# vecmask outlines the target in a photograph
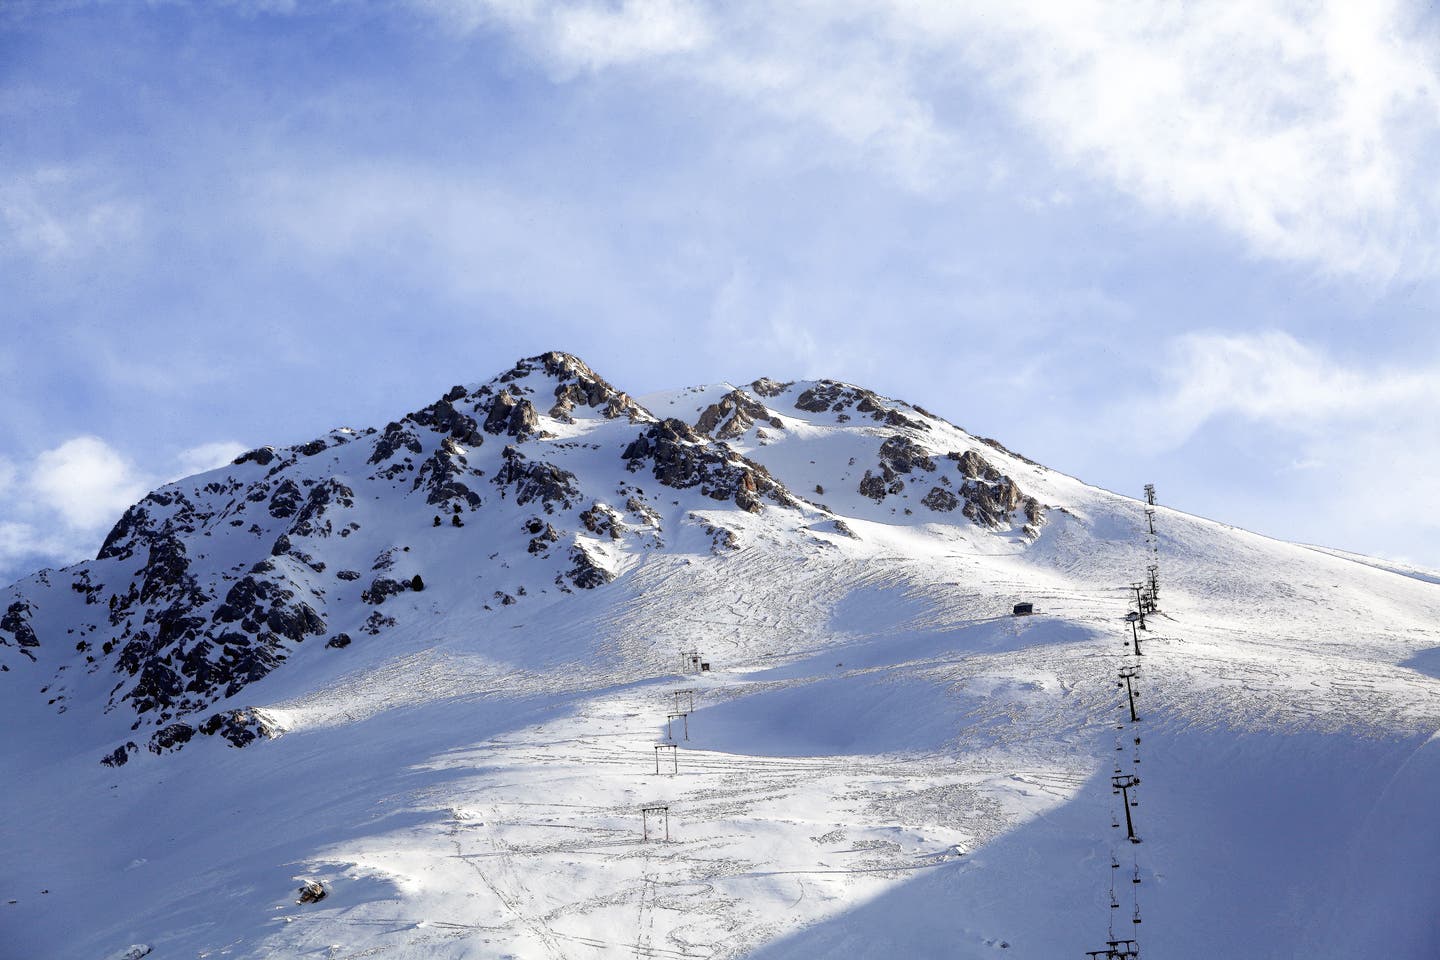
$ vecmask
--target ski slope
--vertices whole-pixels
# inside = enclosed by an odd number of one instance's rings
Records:
[[[1160,605],[1134,658],[1126,603],[1145,566],[1143,503],[1094,488],[972,437],[903,404],[878,398],[893,423],[797,407],[809,385],[760,382],[639,398],[639,420],[538,421],[555,435],[519,444],[575,473],[577,512],[625,483],[645,487],[659,524],[602,541],[613,581],[591,589],[555,589],[566,567],[526,554],[512,499],[489,499],[457,528],[429,526],[430,505],[356,495],[356,536],[305,543],[328,572],[369,561],[377,542],[398,544],[427,587],[383,599],[393,626],[336,650],[310,638],[273,671],[209,707],[256,707],[278,735],[236,749],[214,736],[112,767],[97,762],[141,715],[104,707],[105,669],[86,675],[43,641],[33,663],[0,646],[7,815],[0,823],[0,957],[119,957],[136,944],[155,957],[954,957],[1077,958],[1112,936],[1136,937],[1144,957],[1440,957],[1440,838],[1433,807],[1440,790],[1440,589],[1433,574],[1275,541],[1159,506]],[[633,431],[672,416],[691,424],[737,388],[781,424],[721,418],[710,430],[797,498],[754,512],[614,470]],[[1042,521],[984,524],[921,505],[922,493],[961,450],[975,450],[1045,509]],[[885,438],[907,436],[936,459],[879,500],[856,490]],[[1142,744],[1116,752],[1119,666],[1138,663]],[[1144,843],[1128,844],[1113,822],[1111,771],[1120,763],[1141,777],[1131,812]],[[373,611],[328,582],[321,612],[331,633]],[[77,615],[32,582],[41,641]],[[1110,855],[1119,848],[1141,879],[1110,909]],[[668,806],[669,839],[642,839],[644,807]],[[57,676],[70,685],[65,713],[30,688]],[[296,904],[302,878],[325,884],[325,900]],[[692,649],[712,665],[705,674],[681,672]],[[1019,600],[1035,602],[1035,617],[1008,615]],[[242,561],[216,547],[217,570]],[[720,543],[693,516],[732,534]]]

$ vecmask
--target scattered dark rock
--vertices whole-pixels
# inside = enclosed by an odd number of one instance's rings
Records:
[[[968,450],[962,453],[950,452],[947,457],[958,462],[961,471],[966,478],[973,479],[984,479],[992,482],[1000,479],[1002,475],[1000,471],[973,450]]]
[[[126,764],[132,754],[138,752],[138,746],[133,742],[127,742],[102,758],[101,763],[112,768],[117,768]]]
[[[393,627],[397,622],[395,618],[384,615],[377,611],[372,611],[365,623],[360,629],[363,633],[374,636],[379,634],[382,629]]]
[[[557,542],[560,538],[560,534],[551,524],[536,517],[532,517],[525,525],[524,530],[534,535],[528,544],[527,551],[532,554],[543,553],[549,550],[549,545]]]
[[[269,446],[263,446],[241,454],[233,461],[233,465],[241,465],[249,462],[253,462],[261,466],[266,466],[276,459],[276,454],[274,448]]]
[[[237,748],[242,748],[258,739],[272,739],[279,736],[281,731],[256,709],[247,707],[219,712],[211,716],[199,725],[198,732],[208,736],[217,734]]]
[[[507,383],[527,377],[538,369],[557,382],[554,390],[555,402],[549,411],[550,416],[563,421],[573,420],[572,414],[576,407],[601,408],[602,415],[611,419],[627,416],[633,421],[649,418],[648,414],[626,394],[617,390],[576,357],[556,350],[538,356],[524,359],[498,379]]]
[[[879,502],[883,500],[888,493],[886,482],[883,477],[875,476],[868,469],[858,485],[858,490],[861,494]]]
[[[341,632],[332,637],[327,641],[326,646],[328,648],[342,649],[349,646],[352,640],[348,633]]]
[[[348,485],[332,476],[313,486],[295,517],[289,532],[297,536],[329,536],[334,529],[329,515],[332,507],[349,508],[354,507],[354,492]]]
[[[308,457],[317,455],[330,447],[324,439],[316,439],[293,448],[292,449],[299,455]]]
[[[11,603],[3,617],[0,617],[0,631],[11,633],[19,647],[38,647],[41,643],[28,621],[33,609],[29,602],[24,600],[18,600]],[[5,643],[4,637],[0,637],[0,643]]]
[[[179,748],[192,739],[196,732],[194,727],[185,723],[173,723],[159,729],[151,737],[148,746],[149,752],[159,755]]]
[[[411,588],[410,582],[396,580],[385,577],[375,577],[368,589],[362,592],[361,598],[363,602],[378,605],[383,603],[386,598],[403,592]]]

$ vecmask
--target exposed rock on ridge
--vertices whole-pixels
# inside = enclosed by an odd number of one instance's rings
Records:
[[[0,671],[47,677],[40,694],[59,712],[85,698],[133,730],[152,728],[107,750],[104,762],[119,766],[139,753],[165,754],[216,732],[237,747],[275,732],[233,700],[295,657],[345,657],[347,649],[423,623],[433,602],[412,584],[462,584],[483,612],[601,587],[623,575],[646,554],[703,533],[700,549],[724,555],[745,547],[754,521],[796,537],[797,551],[821,533],[860,538],[840,515],[795,497],[783,481],[753,457],[767,430],[786,436],[785,418],[818,411],[864,438],[884,431],[883,439],[853,446],[871,465],[858,485],[866,497],[939,516],[956,513],[983,527],[1003,528],[1019,513],[1038,525],[1044,508],[975,451],[938,455],[927,444],[928,416],[863,389],[831,381],[796,385],[763,379],[712,397],[693,427],[679,418],[660,419],[572,356],[551,352],[523,360],[485,385],[452,387],[440,400],[374,430],[339,429],[305,444],[249,450],[225,468],[162,487],[129,508],[111,530],[94,561],[38,575],[0,593]]]

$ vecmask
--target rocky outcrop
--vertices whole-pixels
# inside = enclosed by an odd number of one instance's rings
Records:
[[[148,744],[148,748],[151,753],[159,755],[179,748],[192,739],[196,732],[195,728],[189,724],[181,722],[176,722],[161,728],[152,735]]]
[[[952,512],[959,506],[959,498],[951,491],[939,486],[934,486],[925,496],[922,500],[923,505],[936,512]]]
[[[629,471],[636,472],[649,466],[655,479],[665,486],[680,489],[698,487],[703,494],[718,501],[730,500],[749,513],[761,512],[761,497],[767,497],[777,503],[795,505],[796,499],[761,466],[736,454],[723,444],[712,444],[682,421],[670,418],[650,426],[622,452]]]
[[[514,502],[521,506],[538,501],[549,514],[556,508],[570,509],[580,492],[577,478],[570,472],[543,461],[530,461],[517,447],[509,446],[502,453],[502,464],[492,481],[500,489],[502,498],[508,493],[513,494]]]
[[[133,555],[137,544],[151,531],[150,513],[147,504],[152,502],[152,494],[126,510],[120,519],[107,535],[97,555],[98,560],[112,559],[129,560]]]
[[[892,427],[905,427],[917,430],[929,430],[929,423],[907,416],[901,410],[869,390],[831,380],[821,380],[805,390],[795,399],[795,406],[800,410],[816,413],[833,412],[840,422],[848,422],[853,414],[863,415]]]
[[[532,534],[527,549],[530,554],[541,554],[546,553],[551,545],[560,539],[560,534],[551,524],[537,517],[532,517],[526,523],[524,527],[527,533]]]
[[[232,462],[235,466],[253,462],[261,466],[269,465],[277,456],[274,447],[264,446],[241,454]]]
[[[400,451],[407,451],[417,456],[423,453],[418,434],[410,424],[403,420],[388,423],[376,443],[368,462],[372,464],[379,464],[390,460]]]
[[[761,377],[749,385],[752,391],[762,397],[776,397],[781,395],[793,385],[793,381],[781,383],[770,379]]]
[[[10,643],[3,634],[9,634],[15,644],[22,648],[38,647],[40,642],[29,621],[33,609],[28,601],[18,600],[10,604],[0,621],[0,643]]]
[[[899,474],[909,474],[916,470],[932,472],[936,471],[936,464],[926,450],[913,440],[903,435],[895,435],[882,442],[879,453],[879,463],[882,473],[888,481]]]
[[[484,430],[491,434],[508,434],[520,442],[536,434],[538,428],[538,417],[534,406],[528,399],[515,397],[507,390],[502,390],[489,401],[489,412],[484,423]]]
[[[957,490],[957,505],[963,501],[963,515],[980,526],[996,528],[1011,525],[1017,512],[1023,513],[1027,533],[1034,533],[1043,520],[1044,509],[1035,498],[1023,492],[1013,480],[973,450],[950,452],[945,457],[957,464],[962,481]],[[936,494],[936,504],[948,503],[948,497]],[[932,506],[927,497],[926,505],[937,510],[947,510],[941,505]]]
[[[301,642],[306,636],[325,633],[325,622],[308,603],[297,599],[297,591],[281,581],[264,576],[275,568],[262,564],[235,583],[213,616],[217,624],[234,624],[248,633],[257,634],[266,630],[295,642]]]
[[[304,502],[299,509],[289,530],[289,535],[328,537],[336,530],[330,515],[334,509],[345,509],[354,507],[354,492],[352,488],[337,478],[332,477],[312,486]]]
[[[553,351],[525,359],[497,379],[503,384],[529,378],[538,371],[556,382],[553,391],[554,400],[548,411],[550,417],[563,421],[570,421],[578,407],[598,409],[602,416],[611,419],[626,417],[633,421],[652,419],[649,414],[629,397],[599,376],[581,360],[569,354]]]
[[[579,515],[579,519],[587,531],[598,536],[604,536],[614,540],[620,539],[625,528],[623,522],[614,509],[598,502]]]
[[[235,747],[243,747],[261,738],[272,739],[280,735],[281,730],[271,719],[255,708],[243,708],[224,711],[212,715],[199,726],[198,732],[208,736],[218,735]]]
[[[926,508],[937,513],[951,513],[959,509],[965,517],[980,526],[998,529],[1015,523],[1017,513],[1022,515],[1027,533],[1032,533],[1043,520],[1044,509],[1034,498],[1024,493],[1015,482],[974,450],[952,451],[944,455],[944,460],[954,465],[953,471],[941,469],[935,458],[914,439],[903,434],[894,434],[881,444],[876,468],[866,470],[857,487],[861,494],[879,503],[906,490],[906,479],[933,473],[935,479],[919,502]]]
[[[741,436],[758,422],[764,422],[778,429],[783,429],[783,422],[762,404],[743,391],[737,389],[729,392],[702,411],[695,425],[699,432],[723,440],[733,439]]]
[[[104,756],[101,761],[104,765],[114,768],[120,767],[126,764],[134,753],[138,752],[138,746],[132,741],[116,747],[112,752]]]
[[[468,505],[470,509],[478,509],[482,504],[482,498],[465,482],[480,477],[480,472],[469,469],[467,459],[459,447],[447,438],[440,448],[422,463],[412,485],[413,490],[425,489],[427,504],[449,506],[461,503]]]
[[[362,592],[361,598],[363,602],[376,605],[382,604],[387,597],[399,594],[412,589],[410,580],[397,580],[385,577],[376,577],[366,590]]]
[[[591,589],[611,582],[614,578],[614,573],[597,561],[596,557],[583,547],[578,545],[572,548],[570,556],[572,567],[565,575],[568,580],[577,587],[583,589]]]
[[[485,439],[478,428],[476,419],[456,408],[453,402],[464,396],[463,388],[456,387],[439,401],[409,415],[409,419],[419,425],[441,434],[445,438],[467,447],[480,447]]]

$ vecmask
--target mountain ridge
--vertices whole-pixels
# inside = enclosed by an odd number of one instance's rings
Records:
[[[308,639],[338,649],[395,625],[384,600],[437,578],[408,540],[464,536],[453,531],[472,524],[471,548],[488,554],[515,539],[491,528],[502,510],[523,530],[528,557],[559,561],[526,579],[500,577],[483,609],[523,602],[534,593],[596,588],[612,581],[643,549],[664,548],[665,536],[693,525],[711,540],[711,549],[737,549],[739,533],[723,519],[730,507],[759,516],[767,507],[795,513],[787,525],[815,537],[855,537],[853,521],[919,512],[938,521],[956,510],[978,528],[1001,530],[1022,514],[1022,536],[1034,538],[1044,509],[977,451],[983,444],[1013,457],[993,441],[977,440],[935,455],[924,444],[943,426],[954,441],[962,432],[927,412],[841,381],[752,381],[683,418],[657,416],[570,354],[552,352],[524,359],[485,383],[453,387],[431,404],[374,429],[337,428],[307,443],[252,448],[225,467],[163,485],[126,510],[106,537],[95,559],[54,573],[88,606],[103,606],[103,620],[82,609],[36,630],[38,594],[52,593],[49,575],[26,578],[0,595],[0,672],[34,661],[43,639],[78,636],[70,662],[58,662],[41,692],[63,712],[77,699],[62,669],[120,678],[105,696],[105,710],[133,711],[132,733],[151,728],[148,741],[128,738],[103,756],[107,765],[123,765],[143,746],[156,755],[181,748],[196,735],[219,735],[237,747],[275,731],[250,704],[230,701],[278,667]],[[866,464],[842,512],[831,511],[819,479],[807,495],[797,495],[756,458],[784,439],[787,421],[796,430],[885,431],[873,463]],[[385,525],[373,541],[361,521],[367,496],[409,511],[405,536]],[[583,482],[565,465],[584,452],[605,452],[616,459]],[[663,490],[699,493],[680,518],[665,514],[652,480]],[[935,479],[921,498],[906,489],[916,478]],[[415,530],[417,507],[431,527]],[[204,562],[216,553],[230,563]]]
[[[725,383],[627,399],[541,355],[372,432],[327,433],[320,444],[246,452],[240,463],[161,489],[108,538],[105,559],[40,574],[0,594],[0,771],[10,808],[0,828],[0,911],[9,947],[25,957],[116,956],[144,946],[157,955],[443,958],[942,956],[1044,960],[1136,935],[1149,955],[1198,960],[1222,953],[1275,959],[1374,952],[1414,960],[1440,954],[1432,891],[1440,888],[1440,845],[1430,800],[1440,787],[1440,588],[1420,578],[1263,536],[1086,485],[899,402],[831,381]],[[1126,616],[1152,564],[1160,594],[1143,627]],[[1130,844],[1112,776],[1128,772],[1137,839]],[[296,902],[317,883],[325,899]]]

